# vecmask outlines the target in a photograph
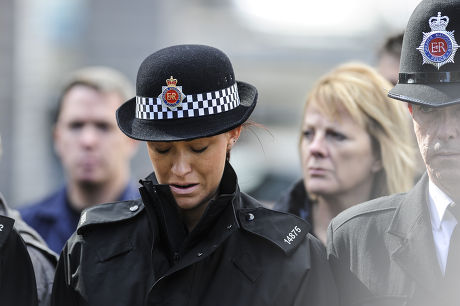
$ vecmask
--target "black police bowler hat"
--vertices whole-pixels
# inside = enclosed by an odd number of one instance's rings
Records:
[[[460,0],[424,0],[416,7],[409,20],[404,36],[401,58],[399,78],[398,84],[388,93],[389,97],[416,104],[420,104],[437,107],[460,103],[460,50],[457,50],[460,39]]]
[[[256,104],[257,98],[257,91],[255,87],[247,83],[236,81],[230,60],[223,52],[213,47],[202,45],[178,45],[162,49],[148,56],[142,63],[138,71],[136,86],[136,96],[123,104],[116,112],[117,120],[119,127],[128,137],[145,141],[178,141],[213,136],[230,130],[242,124],[248,119]]]

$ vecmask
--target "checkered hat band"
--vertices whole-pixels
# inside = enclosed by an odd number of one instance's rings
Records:
[[[153,98],[136,96],[136,118],[140,119],[155,120],[173,119],[197,117],[221,113],[231,110],[240,105],[240,101],[238,96],[237,83],[225,89],[217,91],[200,94],[186,95],[180,106],[172,110],[163,104],[161,98]]]

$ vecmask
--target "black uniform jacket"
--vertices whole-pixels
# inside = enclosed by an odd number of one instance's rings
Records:
[[[34,306],[38,305],[36,284],[33,267],[26,247],[22,239],[13,227],[14,223],[14,219],[0,215],[0,305],[5,306]]]
[[[271,211],[260,206],[257,201],[239,191],[233,169],[227,163],[220,187],[220,195],[210,203],[201,219],[192,232],[188,233],[179,217],[173,197],[168,186],[154,184],[152,180],[141,181],[141,200],[100,205],[83,212],[77,232],[66,244],[59,261],[53,291],[53,304],[65,306],[78,305],[175,305],[223,305],[326,305],[336,305],[337,299],[335,285],[326,258],[325,250],[317,240],[308,234],[308,223],[293,215]]]
[[[431,222],[428,204],[428,176],[425,174],[413,189],[407,193],[394,195],[380,198],[353,207],[343,212],[333,219],[328,230],[328,258],[336,280],[340,298],[341,305],[449,305],[442,292],[443,284],[443,279],[436,254],[431,226]]]

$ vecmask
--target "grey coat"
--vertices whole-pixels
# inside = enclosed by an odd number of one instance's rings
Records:
[[[425,174],[413,189],[407,193],[393,195],[373,200],[353,207],[345,211],[331,221],[328,231],[328,258],[336,280],[342,305],[450,305],[442,293],[443,279],[436,255],[428,206],[428,176]]]
[[[57,255],[51,250],[47,246],[45,242],[36,231],[26,224],[21,218],[19,212],[8,207],[2,195],[0,193],[0,214],[15,219],[14,228],[25,242],[29,255],[33,265],[35,277],[37,284],[37,293],[39,306],[45,306],[50,304],[50,298],[54,276],[55,269],[57,262]]]

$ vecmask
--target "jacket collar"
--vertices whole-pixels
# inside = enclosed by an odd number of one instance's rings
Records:
[[[428,206],[428,177],[426,173],[424,175],[412,190],[406,196],[396,211],[387,233],[389,248],[392,258],[404,271],[424,288],[431,291],[436,290],[441,282],[442,276],[436,256],[434,243]]]
[[[145,204],[150,219],[155,218],[159,226],[159,234],[155,237],[168,244],[170,260],[178,253],[182,253],[192,248],[200,241],[204,235],[209,235],[209,230],[217,221],[223,213],[228,214],[234,221],[226,220],[230,224],[237,224],[234,210],[231,204],[233,200],[239,192],[236,175],[230,164],[226,163],[219,188],[219,193],[216,198],[209,203],[203,215],[193,230],[189,234],[180,216],[176,203],[168,185],[159,185],[154,173],[151,173],[145,180],[141,180],[141,194]],[[225,209],[230,205],[231,209]]]

